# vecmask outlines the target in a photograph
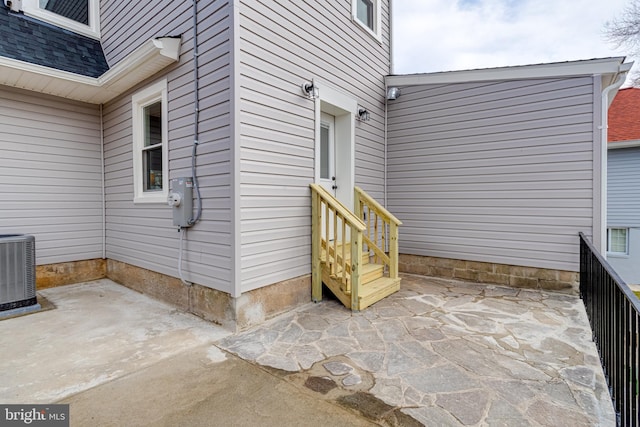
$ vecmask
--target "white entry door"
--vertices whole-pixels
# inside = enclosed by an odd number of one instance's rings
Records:
[[[321,115],[319,156],[320,158],[320,166],[319,183],[329,192],[335,197],[337,188],[336,165],[336,149],[335,126],[335,116],[323,112]]]

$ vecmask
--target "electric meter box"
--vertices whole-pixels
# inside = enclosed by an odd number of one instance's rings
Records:
[[[172,207],[173,213],[173,225],[180,227],[189,227],[194,224],[188,223],[193,217],[193,181],[192,177],[182,177],[171,179],[170,182],[168,200],[168,204]]]

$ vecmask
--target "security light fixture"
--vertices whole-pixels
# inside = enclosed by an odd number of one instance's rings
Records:
[[[400,88],[396,87],[389,87],[387,93],[387,100],[395,100],[401,95]]]
[[[302,87],[302,92],[307,96],[312,99],[318,98],[319,96],[319,90],[318,88],[312,80],[311,82],[307,81],[302,84],[301,89]]]
[[[360,107],[358,109],[358,119],[361,121],[369,121],[370,119],[370,115],[369,111],[364,108]]]

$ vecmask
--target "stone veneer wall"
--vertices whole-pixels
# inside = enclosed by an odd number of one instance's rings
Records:
[[[41,265],[36,266],[36,289],[39,290],[65,285],[100,279],[106,277],[106,260],[102,259],[87,260]]]
[[[279,314],[311,301],[311,277],[307,275],[281,282],[245,293],[238,298],[232,298],[230,294],[196,284],[189,286],[183,284],[180,279],[114,260],[108,260],[106,277],[125,286],[177,307],[182,310],[187,311],[234,331],[244,330]]]
[[[424,256],[400,254],[399,261],[399,268],[401,272],[469,281],[480,283],[496,284],[520,288],[542,289],[547,290],[578,292],[579,278],[579,272],[564,271],[490,263]]]

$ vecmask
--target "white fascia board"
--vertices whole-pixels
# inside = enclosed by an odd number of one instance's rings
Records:
[[[403,75],[392,75],[386,77],[387,87],[396,86],[411,86],[429,84],[449,84],[456,83],[522,79],[526,79],[605,74],[615,74],[627,71],[631,64],[623,64],[624,57],[607,58],[566,62],[505,67],[469,70]]]
[[[608,143],[607,146],[608,150],[627,148],[631,148],[640,147],[640,140],[629,140],[627,141],[613,141]]]
[[[158,72],[167,66],[179,60],[181,39],[173,37],[165,37],[149,40],[135,50],[125,58],[98,78],[94,78],[39,65],[0,56],[0,84],[53,95],[89,103],[102,104],[114,98],[133,86]]]

